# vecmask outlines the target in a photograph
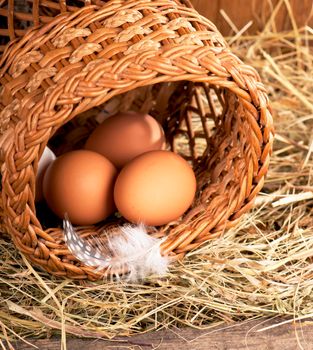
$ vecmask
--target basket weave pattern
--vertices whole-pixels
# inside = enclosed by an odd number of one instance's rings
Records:
[[[32,261],[54,274],[81,279],[96,279],[101,276],[91,268],[79,265],[65,247],[61,228],[57,227],[45,230],[37,217],[34,200],[36,172],[39,158],[48,142],[62,126],[96,107],[123,96],[122,101],[129,101],[131,93],[143,87],[149,92],[148,100],[132,100],[132,106],[139,105],[158,119],[164,126],[169,143],[174,151],[177,134],[186,135],[190,159],[193,163],[198,182],[197,197],[192,207],[182,219],[158,230],[157,236],[167,236],[162,247],[163,252],[177,258],[234,225],[253,205],[253,201],[262,187],[268,169],[273,140],[273,123],[267,95],[256,71],[239,60],[229,49],[213,24],[195,11],[187,1],[160,0],[156,1],[119,0],[103,1],[85,1],[83,7],[67,6],[66,1],[51,1],[33,2],[32,13],[17,14],[10,10],[14,1],[9,1],[5,10],[0,8],[0,14],[8,14],[8,28],[0,33],[10,36],[13,41],[6,45],[0,63],[0,161],[1,171],[0,228],[11,236],[17,248]],[[85,237],[102,234],[103,226],[83,227],[77,230]],[[26,30],[13,28],[17,19],[32,20],[32,27]],[[196,148],[198,138],[206,142],[205,150],[199,153]],[[201,120],[202,130],[194,130],[193,118]],[[210,130],[208,121],[214,122]]]

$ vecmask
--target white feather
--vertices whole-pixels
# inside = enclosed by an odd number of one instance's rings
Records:
[[[125,225],[118,228],[118,232],[114,232],[114,236],[106,232],[107,240],[105,243],[96,238],[93,243],[83,239],[79,236],[67,217],[63,220],[64,238],[70,252],[79,260],[87,266],[96,267],[97,272],[106,269],[113,272],[118,271],[128,271],[126,278],[130,281],[136,281],[152,275],[163,276],[167,271],[169,263],[169,258],[161,255],[160,246],[164,240],[153,237],[148,234],[144,225],[140,224],[135,226]]]

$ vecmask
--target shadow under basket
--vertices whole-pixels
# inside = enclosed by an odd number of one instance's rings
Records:
[[[176,259],[235,225],[244,213],[251,209],[255,198],[262,187],[269,164],[273,140],[273,123],[266,91],[254,69],[246,65],[232,53],[213,24],[196,12],[186,0],[181,2],[168,0],[140,2],[131,0],[87,1],[84,7],[66,6],[64,1],[55,1],[47,2],[45,16],[40,17],[40,8],[30,13],[37,15],[36,27],[31,27],[20,37],[7,44],[0,63],[0,159],[1,173],[0,230],[10,234],[15,245],[31,261],[53,274],[78,279],[96,280],[104,275],[83,265],[72,256],[65,245],[61,223],[54,219],[46,221],[44,207],[35,204],[35,181],[39,158],[47,144],[58,154],[80,147],[99,122],[99,110],[108,115],[131,110],[149,113],[161,123],[166,133],[168,148],[181,155],[192,164],[197,180],[197,193],[191,208],[178,220],[167,225],[152,229],[150,233],[158,237],[166,237],[161,247],[162,253]],[[85,238],[100,237],[105,229],[121,221],[113,219],[88,227],[77,227],[77,232]],[[48,7],[52,4],[54,13],[49,17]]]

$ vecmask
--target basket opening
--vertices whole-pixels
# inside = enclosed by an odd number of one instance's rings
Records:
[[[197,179],[199,191],[194,202],[193,208],[200,204],[202,191],[209,186],[211,173],[209,165],[214,145],[214,137],[225,109],[223,103],[223,90],[203,84],[197,84],[186,81],[171,83],[161,83],[138,88],[114,97],[104,104],[82,113],[58,129],[47,144],[57,156],[72,150],[83,148],[87,138],[96,127],[106,118],[119,112],[134,111],[147,113],[154,117],[162,126],[166,134],[167,148],[182,156],[193,166]],[[50,212],[45,203],[41,202],[36,205],[37,215],[44,229],[60,226],[62,222]],[[109,219],[114,221],[116,216]]]

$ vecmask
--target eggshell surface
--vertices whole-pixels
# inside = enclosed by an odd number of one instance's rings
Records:
[[[44,196],[49,206],[55,214],[63,219],[66,212],[72,223],[79,225],[87,225],[96,223],[105,219],[114,212],[115,207],[113,198],[114,183],[118,172],[111,162],[99,154],[88,150],[78,150],[70,152],[64,154],[55,160],[48,168],[44,176],[43,185]]]
[[[164,132],[160,124],[151,116],[147,114],[143,114],[132,112],[124,112],[108,118],[94,130],[88,139],[85,145],[85,149],[91,150],[100,153],[111,161],[117,168],[121,168],[130,161],[137,156],[148,151],[165,149],[166,144]]]
[[[147,225],[156,226],[166,224],[177,219],[189,208],[193,201],[196,190],[196,179],[193,171],[190,165],[181,157],[173,152],[165,151],[151,151],[137,157],[122,169],[116,181],[114,191],[114,199],[118,210],[126,219],[134,223],[142,222]]]

